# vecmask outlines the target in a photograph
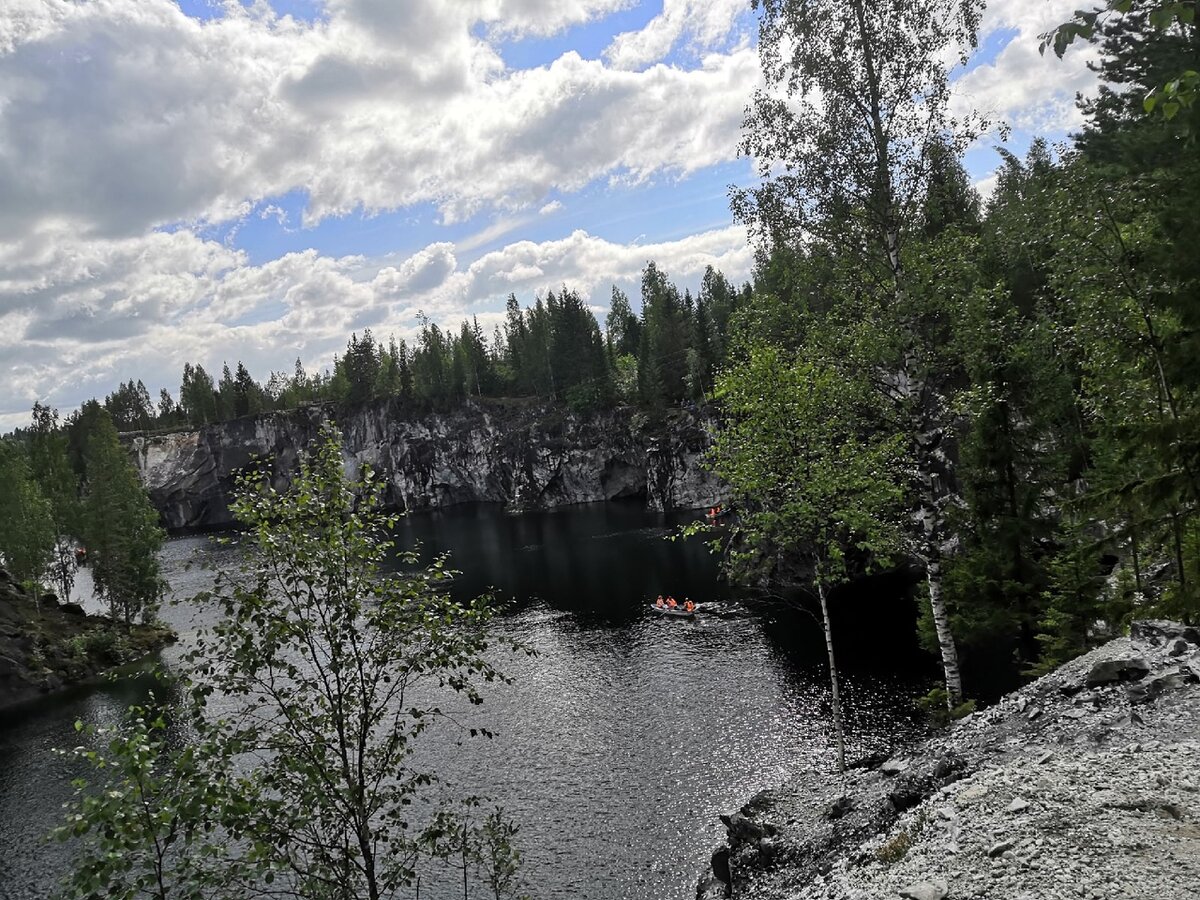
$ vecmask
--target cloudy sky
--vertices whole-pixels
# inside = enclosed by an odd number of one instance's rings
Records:
[[[312,370],[326,365],[354,330],[409,337],[419,310],[448,325],[474,314],[489,328],[510,291],[524,302],[565,282],[604,310],[613,284],[631,288],[650,258],[682,284],[694,285],[710,263],[738,282],[748,277],[753,254],[727,208],[728,187],[750,181],[751,162],[736,156],[741,116],[760,75],[748,0],[2,0],[0,20],[0,431],[25,423],[34,399],[68,410],[132,377],[176,393],[184,361],[200,362],[213,371],[242,359],[259,379],[299,358]],[[1079,0],[994,0],[979,55],[957,80],[957,101],[1008,121],[1017,152],[1036,134],[1060,139],[1077,124],[1074,93],[1091,87],[1082,52],[1061,61],[1039,57],[1037,35],[1072,12]],[[969,168],[984,189],[997,162],[992,135],[969,153]]]

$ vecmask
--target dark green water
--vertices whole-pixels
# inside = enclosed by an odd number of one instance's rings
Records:
[[[516,657],[505,666],[517,683],[491,690],[477,722],[498,732],[495,740],[462,742],[459,734],[434,731],[422,753],[463,793],[486,793],[518,820],[529,893],[538,900],[686,900],[723,831],[716,817],[801,768],[832,768],[823,644],[813,621],[804,615],[766,616],[751,611],[718,582],[715,561],[701,542],[664,540],[679,522],[624,504],[598,504],[514,517],[486,505],[409,517],[400,539],[454,552],[453,565],[463,571],[453,590],[464,597],[489,589],[515,602],[496,627],[538,650],[536,658]],[[60,699],[25,717],[0,722],[0,899],[44,899],[70,862],[70,848],[42,843],[41,838],[58,820],[75,772],[51,748],[75,745],[74,720],[111,724],[148,689],[145,681],[127,680]],[[917,678],[904,675],[922,667],[911,642],[910,604],[885,585],[857,593],[837,614],[849,718],[851,756],[876,751],[914,732],[907,701],[922,688]],[[173,541],[164,550],[164,565],[176,597],[187,597],[211,584],[212,571],[187,565],[198,555],[219,566],[233,563],[233,552],[198,537]],[[689,621],[662,620],[649,611],[646,600],[660,592],[716,604],[721,614]],[[453,896],[454,874],[431,872],[421,897]],[[164,612],[186,639],[196,612],[185,605]]]

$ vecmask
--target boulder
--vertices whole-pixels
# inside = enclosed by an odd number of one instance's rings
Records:
[[[900,891],[900,896],[906,900],[944,900],[948,895],[948,887],[944,881],[921,881],[910,885]]]
[[[988,789],[986,785],[980,784],[973,784],[957,794],[957,798],[958,802],[964,804],[972,803],[980,800],[988,794]]]
[[[770,824],[762,825],[739,813],[731,815],[720,815],[720,820],[726,827],[730,841],[735,845],[742,844],[756,843],[776,833],[776,829]]]
[[[1015,845],[1012,840],[1003,840],[994,844],[988,849],[987,854],[990,858],[995,858],[1000,856],[1007,852],[1011,851]]]
[[[719,885],[720,890],[719,897],[732,897],[732,876],[730,864],[730,849],[726,846],[721,846],[711,856],[711,867],[714,879]]]
[[[1087,676],[1086,683],[1088,687],[1095,687],[1112,683],[1136,681],[1146,676],[1150,671],[1150,667],[1141,656],[1129,656],[1098,661],[1092,667]]]
[[[949,780],[956,780],[966,768],[966,761],[955,752],[950,751],[941,755],[938,759],[933,772],[935,778]]]
[[[61,611],[70,615],[81,616],[86,616],[86,613],[82,606],[76,603],[66,603],[58,607]]]

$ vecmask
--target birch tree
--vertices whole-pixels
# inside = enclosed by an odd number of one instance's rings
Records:
[[[865,382],[826,360],[801,360],[787,350],[762,345],[751,351],[744,364],[730,369],[718,384],[727,420],[716,441],[712,456],[714,469],[733,490],[738,511],[738,538],[728,560],[736,575],[750,575],[781,554],[801,556],[806,564],[807,588],[819,604],[830,674],[831,704],[839,772],[845,769],[844,721],[829,604],[829,592],[857,572],[889,564],[902,543],[899,513],[902,497],[896,472],[903,457],[902,436],[889,432],[881,420],[878,398]]]
[[[865,293],[894,325],[898,339],[891,357],[878,360],[880,387],[903,414],[913,461],[913,552],[924,566],[951,707],[963,697],[957,652],[942,599],[942,566],[948,538],[944,515],[953,491],[953,470],[946,452],[949,412],[939,374],[931,365],[921,304],[913,304],[906,266],[906,241],[918,228],[931,165],[942,148],[957,154],[979,130],[976,119],[957,120],[950,115],[950,67],[963,62],[974,47],[983,3],[977,0],[756,0],[760,18],[760,51],[766,86],[757,92],[745,120],[742,150],[756,160],[761,183],[734,193],[733,208],[761,242],[769,246],[823,245],[840,256],[857,260]]]

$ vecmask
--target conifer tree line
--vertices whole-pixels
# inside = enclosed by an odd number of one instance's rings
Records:
[[[817,595],[867,569],[913,560],[925,576],[922,633],[944,662],[946,700],[953,706],[986,674],[1043,672],[1141,616],[1200,619],[1200,258],[1194,247],[1200,220],[1200,111],[1187,87],[1200,62],[1195,3],[1120,2],[1061,27],[1069,38],[1097,45],[1099,92],[1080,102],[1087,122],[1067,147],[1053,148],[1039,139],[1021,156],[1004,149],[993,195],[982,201],[960,162],[962,151],[988,130],[990,123],[948,114],[949,60],[966,60],[974,45],[983,4],[975,0],[793,2],[762,0],[760,48],[769,88],[756,97],[745,122],[744,149],[762,165],[762,183],[735,195],[734,206],[761,246],[753,293],[737,314],[717,392],[727,414],[713,463],[734,489],[742,515],[729,566],[747,576],[800,580]],[[1061,30],[1045,37],[1060,52],[1072,52]]]
[[[336,356],[331,370],[310,374],[298,358],[290,372],[276,371],[259,383],[240,360],[232,370],[226,363],[217,379],[200,364],[185,363],[177,397],[164,387],[155,402],[141,379],[122,383],[102,404],[120,431],[197,427],[243,416],[325,402],[356,404],[386,398],[442,410],[474,398],[531,397],[564,402],[581,412],[623,402],[655,406],[702,401],[713,393],[714,377],[727,345],[731,317],[740,300],[749,295],[750,285],[737,289],[715,268],[707,268],[697,295],[678,288],[652,260],[642,273],[640,315],[634,312],[628,297],[615,287],[603,330],[584,298],[567,286],[539,297],[524,309],[513,294],[507,298],[504,322],[487,333],[476,317],[462,322],[458,330],[444,329],[421,314],[419,335],[412,341],[378,340],[369,329],[351,335],[344,352]]]

